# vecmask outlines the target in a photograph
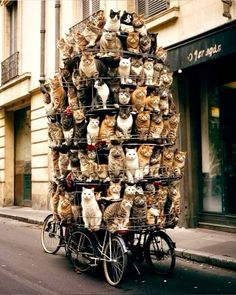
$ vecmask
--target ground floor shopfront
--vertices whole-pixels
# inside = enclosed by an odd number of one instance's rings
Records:
[[[198,226],[222,229],[228,231],[236,231],[236,203],[234,199],[235,195],[236,171],[236,82],[236,44],[234,36],[236,35],[236,21],[176,45],[169,48],[169,62],[175,74],[174,91],[181,116],[181,122],[178,146],[188,151],[188,157],[183,184],[182,220],[186,226]]]

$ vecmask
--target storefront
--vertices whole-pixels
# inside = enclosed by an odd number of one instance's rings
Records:
[[[185,172],[183,205],[185,212],[185,219],[188,226],[198,226],[231,231],[236,231],[236,204],[235,200],[236,168],[236,73],[236,22],[234,21],[225,25],[180,43],[168,47],[168,61],[175,74],[175,81],[174,86],[182,119],[181,134],[179,144],[188,151],[188,164]]]

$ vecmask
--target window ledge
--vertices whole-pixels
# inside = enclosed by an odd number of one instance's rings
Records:
[[[178,5],[176,5],[155,15],[150,17],[146,19],[146,24],[147,28],[150,32],[152,31],[156,31],[156,27],[157,28],[167,23],[175,21],[179,16],[179,10],[180,10]]]
[[[31,73],[27,72],[23,74],[15,78],[14,78],[5,84],[0,87],[0,93],[14,86],[19,83],[23,82],[23,81],[31,78]]]

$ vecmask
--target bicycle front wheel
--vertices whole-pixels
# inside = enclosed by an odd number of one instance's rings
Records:
[[[68,241],[68,256],[70,259],[76,271],[85,272],[89,270],[92,264],[94,264],[95,260],[95,251],[93,245],[93,241],[89,235],[83,231],[82,230],[78,230],[78,231],[73,232]]]
[[[51,254],[55,254],[60,248],[61,243],[62,239],[62,230],[61,226],[59,222],[54,220],[53,215],[54,214],[49,214],[45,219],[42,226],[41,233],[41,243],[43,248],[45,252]]]
[[[128,257],[125,246],[124,245],[118,237],[111,237],[113,238],[109,239],[105,247],[104,251],[103,262],[103,266],[105,277],[108,283],[113,286],[117,286],[121,281],[127,268],[128,258]]]
[[[149,265],[156,274],[163,275],[168,275],[172,273],[174,269],[176,260],[175,249],[174,244],[170,237],[164,232],[160,231],[159,231],[152,233],[148,238],[144,248],[144,252],[147,264]]]

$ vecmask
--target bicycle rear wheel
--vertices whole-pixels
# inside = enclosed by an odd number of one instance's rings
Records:
[[[85,272],[89,270],[91,266],[91,264],[94,264],[96,255],[95,254],[95,250],[93,244],[93,240],[91,236],[83,230],[78,230],[74,232],[73,232],[68,241],[68,251],[67,253],[76,271]]]
[[[116,237],[112,237],[111,240],[109,239],[105,247],[104,251],[103,262],[103,266],[105,277],[108,283],[113,286],[117,286],[121,281],[127,268],[128,258],[128,257],[124,243],[122,243],[120,238]]]
[[[53,215],[54,214],[49,214],[45,219],[42,226],[41,233],[41,243],[43,248],[45,252],[51,254],[55,254],[60,248],[60,247],[62,240],[62,230],[61,226],[59,222],[54,220]]]
[[[173,242],[169,236],[164,232],[160,231],[159,231],[152,233],[148,238],[144,248],[144,253],[147,264],[149,265],[156,274],[163,275],[168,275],[172,273],[174,269],[175,265],[176,258],[175,251],[175,247]]]

